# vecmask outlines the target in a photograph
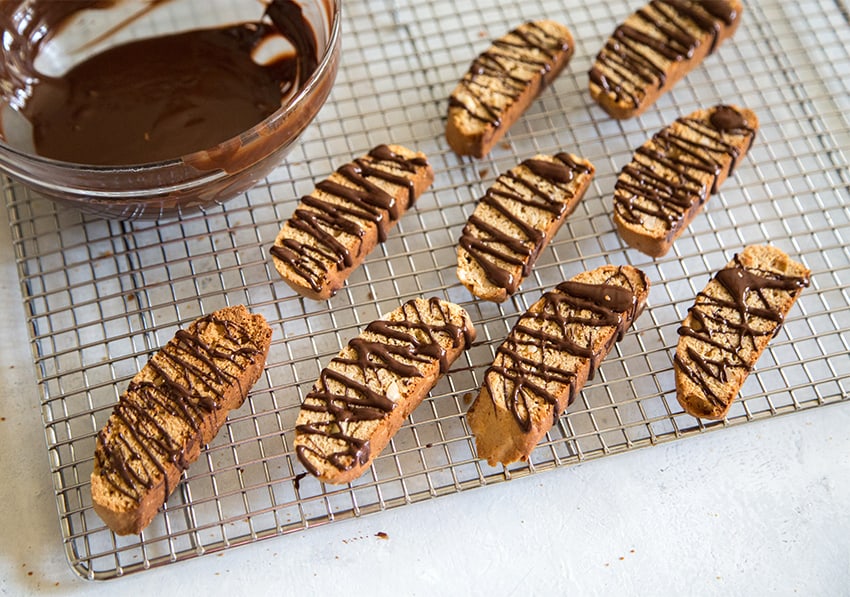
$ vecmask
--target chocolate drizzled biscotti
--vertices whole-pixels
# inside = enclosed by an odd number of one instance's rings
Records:
[[[433,183],[434,173],[424,154],[396,145],[378,145],[367,154],[339,168],[327,179],[319,183],[311,193],[303,198],[291,217],[283,226],[270,251],[276,270],[293,289],[308,298],[326,299],[332,296],[379,242],[383,242],[391,229],[425,189]]]
[[[653,0],[627,18],[614,32],[598,55],[589,73],[589,85],[591,96],[609,115],[619,119],[629,118],[642,113],[735,32],[741,20],[743,5],[740,0]]]
[[[463,230],[457,251],[457,274],[460,281],[477,297],[498,302],[504,301],[517,290],[522,281],[529,273],[539,255],[583,196],[593,177],[595,170],[590,162],[566,153],[560,153],[554,156],[539,155],[527,160],[499,177],[478,204]]]
[[[381,319],[374,321],[329,363],[303,402],[296,424],[295,453],[308,472],[325,482],[339,484],[348,482],[360,476],[396,433],[406,418],[420,403],[454,361],[474,340],[475,332],[466,310],[452,303],[433,298],[411,300]]]
[[[608,265],[578,275],[547,293],[521,317],[497,352],[492,366],[486,371],[483,387],[467,414],[468,423],[475,437],[478,456],[493,465],[497,463],[507,464],[528,458],[540,440],[554,424],[610,351],[616,341],[620,340],[644,308],[649,290],[649,280],[641,271],[633,267]]]
[[[698,110],[662,129],[636,151],[631,162],[622,169],[615,186],[614,201],[614,220],[619,234],[626,243],[652,257],[662,257],[700,211],[710,195],[716,192],[750,148],[758,127],[758,119],[751,110],[734,106],[719,105],[708,109]]]
[[[97,434],[91,492],[94,510],[115,533],[122,535],[139,533],[146,527],[176,486],[183,471],[199,457],[202,446],[212,440],[224,423],[229,411],[239,407],[262,372],[270,344],[272,330],[261,315],[253,315],[242,305],[220,309],[197,320],[176,334],[142,369],[130,382],[106,424]]]
[[[573,37],[564,25],[548,20],[525,23],[492,43],[490,47],[475,59],[469,69],[450,96],[446,134],[449,145],[457,154],[484,157],[528,107],[541,91],[557,77],[566,65],[574,52]]]
[[[748,246],[709,281],[704,290],[700,292],[678,332],[680,337],[674,360],[677,399],[685,410],[693,416],[709,419],[721,419],[725,416],[752,368],[770,341],[777,333],[791,307],[808,284],[810,272],[805,266],[792,260],[781,250],[771,246]]]

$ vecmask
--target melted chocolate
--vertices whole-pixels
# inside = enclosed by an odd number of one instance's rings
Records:
[[[565,368],[559,365],[566,357],[576,357],[590,360],[590,370],[588,379],[592,379],[601,361],[610,351],[614,342],[621,339],[643,307],[639,302],[627,276],[619,271],[603,284],[588,284],[572,281],[563,282],[542,297],[542,306],[534,311],[529,311],[523,316],[497,351],[495,362],[485,374],[485,384],[491,397],[496,395],[495,384],[499,384],[507,406],[522,430],[528,434],[533,424],[531,413],[537,400],[553,406],[553,416],[555,420],[561,413],[560,405],[566,387],[568,392],[567,407],[574,401],[578,391],[576,375],[572,368]],[[616,332],[608,343],[594,351],[593,347],[599,328],[616,327]]]
[[[748,124],[743,115],[731,106],[720,105],[715,108],[710,117],[710,124],[717,130],[721,132],[728,132],[745,131],[749,129]]]
[[[517,168],[502,175],[479,202],[493,209],[510,222],[511,228],[501,228],[488,223],[473,213],[463,230],[459,243],[480,266],[489,281],[513,294],[534,265],[547,240],[544,232],[528,224],[526,220],[516,215],[509,205],[518,204],[551,213],[556,220],[565,217],[569,205],[575,194],[570,184],[577,174],[586,174],[590,171],[588,167],[574,161],[568,153],[558,153],[553,162],[530,158],[522,163],[535,177],[555,187],[561,196],[554,196],[541,188],[540,180],[524,177]],[[513,270],[521,265],[521,276],[514,275]]]
[[[663,61],[679,62],[692,57],[701,40],[690,33],[688,22],[694,23],[700,31],[711,35],[710,54],[715,50],[720,32],[720,22],[729,27],[737,16],[730,2],[723,0],[713,0],[709,2],[695,2],[688,0],[652,0],[648,5],[635,13],[644,26],[660,32],[661,38],[650,36],[642,31],[643,27],[635,27],[624,23],[617,28],[598,55],[589,75],[591,81],[620,102],[626,100],[633,106],[639,106],[649,87],[662,88],[667,81]]]
[[[377,227],[379,242],[385,241],[391,228],[416,199],[413,178],[419,168],[427,167],[427,161],[421,157],[405,158],[395,153],[387,145],[379,145],[365,157],[340,167],[336,172],[351,185],[341,184],[331,180],[322,181],[315,187],[325,195],[316,193],[302,198],[301,204],[294,212],[287,225],[309,236],[312,242],[308,244],[292,239],[284,239],[282,245],[273,245],[270,250],[272,256],[284,262],[315,291],[320,291],[331,266],[340,269],[351,267],[361,255],[362,239],[370,225]],[[376,184],[375,179],[408,189],[407,205],[399,206],[393,196]],[[338,237],[340,233],[361,238],[360,242],[354,255]],[[409,175],[399,175],[391,170],[400,170]]]
[[[248,329],[232,321],[219,318],[212,314],[201,319],[189,330],[182,330],[147,363],[157,374],[155,379],[148,381],[133,381],[121,397],[106,427],[98,432],[95,455],[101,475],[115,490],[138,502],[145,491],[164,481],[166,497],[172,492],[163,462],[171,462],[181,470],[188,467],[185,442],[174,432],[188,427],[200,435],[200,428],[208,414],[218,409],[225,392],[238,378],[226,369],[244,371],[260,353],[260,349],[253,341]],[[214,347],[203,341],[202,335],[209,325],[216,325],[226,340]],[[122,432],[114,433],[115,422],[121,422]]]
[[[641,225],[648,218],[657,218],[666,225],[668,241],[675,237],[691,212],[703,205],[711,193],[715,193],[720,175],[725,171],[726,176],[732,174],[741,152],[732,136],[746,136],[748,149],[756,134],[741,113],[730,106],[719,106],[714,108],[708,121],[684,116],[676,121],[679,126],[668,126],[657,133],[650,141],[639,148],[632,162],[624,167],[615,186],[615,212],[626,222]],[[661,169],[679,173],[675,176],[665,175]],[[711,174],[707,181],[700,174]],[[696,136],[696,141],[689,140],[687,136]]]
[[[776,290],[794,296],[810,283],[808,278],[789,276],[773,271],[744,266],[736,254],[732,267],[728,266],[716,274],[714,278],[726,292],[712,296],[704,290],[700,292],[694,306],[689,309],[691,324],[687,321],[677,330],[680,336],[693,338],[708,346],[715,357],[703,356],[691,347],[686,350],[690,362],[683,360],[677,352],[675,363],[686,376],[701,389],[710,402],[717,406],[726,407],[725,399],[713,390],[714,382],[725,382],[731,370],[751,371],[752,364],[743,358],[742,351],[754,351],[756,337],[776,335],[784,320],[784,314],[777,307],[784,301],[768,295]],[[764,327],[765,320],[772,324]]]
[[[296,447],[296,454],[307,470],[317,476],[319,472],[309,459],[308,454],[326,462],[342,472],[366,463],[370,457],[370,445],[367,440],[355,437],[346,432],[347,423],[383,419],[396,407],[396,403],[375,389],[388,374],[395,378],[400,388],[405,388],[412,378],[422,377],[421,369],[426,363],[438,362],[441,374],[446,372],[448,365],[446,351],[440,344],[448,339],[453,347],[468,346],[474,339],[474,330],[470,327],[452,324],[450,310],[435,298],[428,300],[428,314],[422,313],[415,299],[402,305],[402,318],[398,320],[377,320],[367,326],[366,331],[372,339],[366,340],[361,336],[350,340],[345,356],[338,356],[321,373],[319,379],[305,399],[302,409],[327,415],[326,419],[319,423],[297,425],[296,431],[302,434],[334,439],[343,445],[336,453],[325,454],[303,444]],[[434,318],[438,323],[429,324],[423,322]]]
[[[215,29],[196,30],[139,40],[112,47],[80,63],[60,77],[38,75],[22,111],[33,126],[33,139],[38,155],[69,162],[102,165],[123,165],[161,161],[213,147],[253,127],[280,108],[282,101],[303,86],[318,64],[316,38],[297,5],[289,0],[275,0],[266,9],[270,22],[242,23]],[[252,60],[252,53],[266,38],[285,36],[295,49],[261,65]],[[70,2],[52,17],[65,20],[81,8],[108,8],[113,2]]]
[[[525,27],[515,29],[508,35],[494,41],[490,48],[476,58],[458,86],[466,92],[459,98],[457,89],[449,99],[449,107],[461,108],[475,119],[499,128],[505,106],[511,105],[528,87],[529,78],[528,73],[549,73],[557,55],[570,50],[567,40],[552,36],[534,22],[527,22]],[[483,88],[488,89],[487,94],[509,98],[507,102],[489,103],[484,101]]]

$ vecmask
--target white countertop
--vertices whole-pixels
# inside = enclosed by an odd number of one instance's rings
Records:
[[[191,594],[221,594],[236,589],[253,594],[441,595],[684,594],[760,594],[839,595],[850,588],[850,406],[839,404],[740,426],[394,510],[265,541],[103,583],[80,581],[65,561],[48,464],[39,401],[6,214],[0,214],[0,301],[4,306],[0,326],[0,529],[0,595],[63,594],[169,594],[191,589]]]

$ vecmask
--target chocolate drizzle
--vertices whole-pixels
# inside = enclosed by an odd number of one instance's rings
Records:
[[[252,338],[249,330],[239,323],[210,314],[194,323],[188,330],[182,330],[149,361],[148,366],[155,375],[131,382],[127,390],[120,398],[107,425],[98,432],[95,456],[98,474],[117,492],[137,502],[146,491],[161,483],[165,484],[165,497],[172,493],[165,463],[171,463],[181,470],[188,468],[187,449],[201,438],[201,428],[209,414],[221,408],[221,401],[229,388],[239,381],[238,375],[254,362],[262,351]],[[213,346],[204,340],[205,330],[213,325],[222,339]]]
[[[310,473],[319,477],[320,473],[311,459],[324,462],[342,472],[367,463],[372,453],[369,442],[357,432],[358,423],[383,420],[398,404],[385,394],[386,388],[394,384],[402,394],[413,379],[423,377],[423,369],[433,362],[438,363],[440,374],[445,373],[449,365],[444,345],[467,346],[474,340],[474,330],[465,321],[460,325],[454,322],[449,306],[434,297],[426,301],[410,300],[388,318],[369,323],[364,333],[350,341],[347,348],[324,369],[302,405],[302,411],[321,414],[318,420],[296,426],[296,432],[308,437],[296,446],[296,455]],[[331,439],[336,451],[328,452],[314,446]]]
[[[740,137],[746,137],[744,153],[749,149],[755,136],[755,129],[748,124],[744,115],[732,106],[715,106],[708,119],[691,116],[679,118],[674,124],[664,128],[637,150],[632,161],[623,168],[615,186],[614,203],[615,213],[625,222],[650,228],[663,225],[667,241],[676,237],[691,213],[700,208],[717,189],[719,181],[732,173],[742,153]]]
[[[563,409],[574,401],[579,389],[574,358],[589,359],[590,368],[588,379],[592,379],[601,361],[610,351],[614,343],[622,338],[644,306],[639,300],[629,278],[619,267],[603,284],[591,284],[569,281],[559,284],[556,289],[543,295],[540,301],[520,319],[498,350],[493,364],[485,373],[485,385],[491,398],[501,395],[520,428],[526,433],[532,430],[534,405],[540,401],[552,406],[555,421]],[[604,328],[616,328],[602,345],[595,346],[604,335]],[[566,392],[567,398],[565,406],[563,397]]]
[[[530,271],[547,241],[545,232],[529,223],[527,210],[547,212],[552,220],[561,220],[574,205],[570,201],[575,198],[576,187],[573,183],[577,175],[586,175],[592,170],[566,153],[558,153],[551,162],[537,158],[524,161],[520,166],[501,175],[480,201],[481,205],[486,206],[510,224],[504,227],[487,220],[477,213],[472,214],[462,232],[459,244],[481,268],[489,281],[512,295]],[[518,266],[521,271],[520,275],[513,274]]]
[[[808,277],[789,276],[773,270],[745,266],[736,254],[733,263],[717,273],[713,279],[723,289],[710,290],[711,285],[698,294],[695,305],[689,309],[690,316],[678,330],[680,337],[692,338],[707,348],[698,351],[691,344],[686,348],[687,361],[677,352],[674,361],[681,371],[699,388],[714,406],[725,408],[734,396],[722,396],[716,390],[718,383],[725,383],[733,370],[750,372],[754,361],[746,356],[760,352],[756,345],[758,337],[773,336],[779,331],[784,320],[784,313],[780,310],[789,295],[794,297],[810,284]]]
[[[652,0],[648,5],[638,10],[629,20],[618,27],[596,57],[596,61],[589,73],[590,80],[618,102],[626,101],[633,107],[639,106],[650,88],[661,89],[667,81],[666,64],[670,62],[680,62],[691,58],[705,35],[711,35],[709,54],[715,50],[721,32],[721,23],[727,27],[733,24],[737,16],[732,3],[725,0],[713,0],[709,2],[696,2],[689,0]],[[695,30],[700,32],[699,37],[694,34]]]
[[[414,181],[417,171],[428,166],[427,159],[419,156],[407,158],[396,153],[387,145],[379,145],[363,157],[341,167],[336,172],[336,177],[317,183],[315,192],[303,198],[286,225],[307,236],[310,241],[300,241],[293,238],[285,238],[271,247],[270,252],[273,257],[282,261],[316,292],[320,290],[331,268],[340,269],[351,267],[362,255],[363,240],[370,226],[376,227],[379,242],[385,241],[391,228],[416,199]],[[379,181],[407,189],[407,201],[402,207],[392,195],[379,185]],[[352,255],[344,236],[359,238],[358,247]]]
[[[449,99],[449,107],[464,109],[471,118],[496,127],[501,126],[503,112],[519,98],[533,77],[550,72],[559,53],[570,51],[567,40],[554,36],[535,22],[529,22],[493,42],[492,46],[476,58]]]

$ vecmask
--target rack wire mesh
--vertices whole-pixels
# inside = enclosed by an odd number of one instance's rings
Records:
[[[217,210],[154,223],[106,221],[59,207],[5,178],[3,184],[28,320],[57,505],[69,563],[85,579],[106,579],[333,522],[727,426],[846,401],[850,392],[850,170],[845,152],[850,140],[849,13],[841,0],[764,1],[749,3],[739,32],[642,117],[622,122],[608,118],[588,97],[586,73],[599,46],[635,2],[468,2],[346,1],[343,61],[331,98],[289,159],[261,184]],[[93,512],[89,492],[95,435],[130,379],[178,328],[205,312],[242,302],[271,321],[275,335],[264,376],[191,469],[151,525],[139,536],[115,537]],[[521,313],[558,281],[608,262],[641,267],[654,282],[647,310],[526,463],[494,468],[478,460],[464,414],[496,349]],[[466,307],[480,332],[478,341],[431,393],[362,478],[345,487],[324,486],[303,472],[292,452],[293,426],[300,403],[322,367],[365,324],[409,298],[423,295],[445,297]],[[678,324],[710,275],[748,243],[773,242],[812,268],[812,282],[759,362],[725,421],[710,424],[687,416],[676,402],[671,362]],[[333,299],[318,303],[293,294],[269,265],[268,247],[299,198],[339,165],[383,142],[396,142],[426,151],[437,173],[435,183]],[[755,108],[762,124],[749,157],[665,258],[653,260],[625,247],[616,234],[610,218],[610,199],[617,173],[644,139],[680,115],[722,101]],[[474,300],[455,277],[455,242],[477,199],[499,174],[533,154],[568,150],[590,159],[598,169],[593,185],[512,300],[500,305]],[[569,24],[579,45],[571,64],[485,160],[460,159],[449,150],[442,135],[448,95],[472,59],[494,38],[527,19],[545,17]]]

